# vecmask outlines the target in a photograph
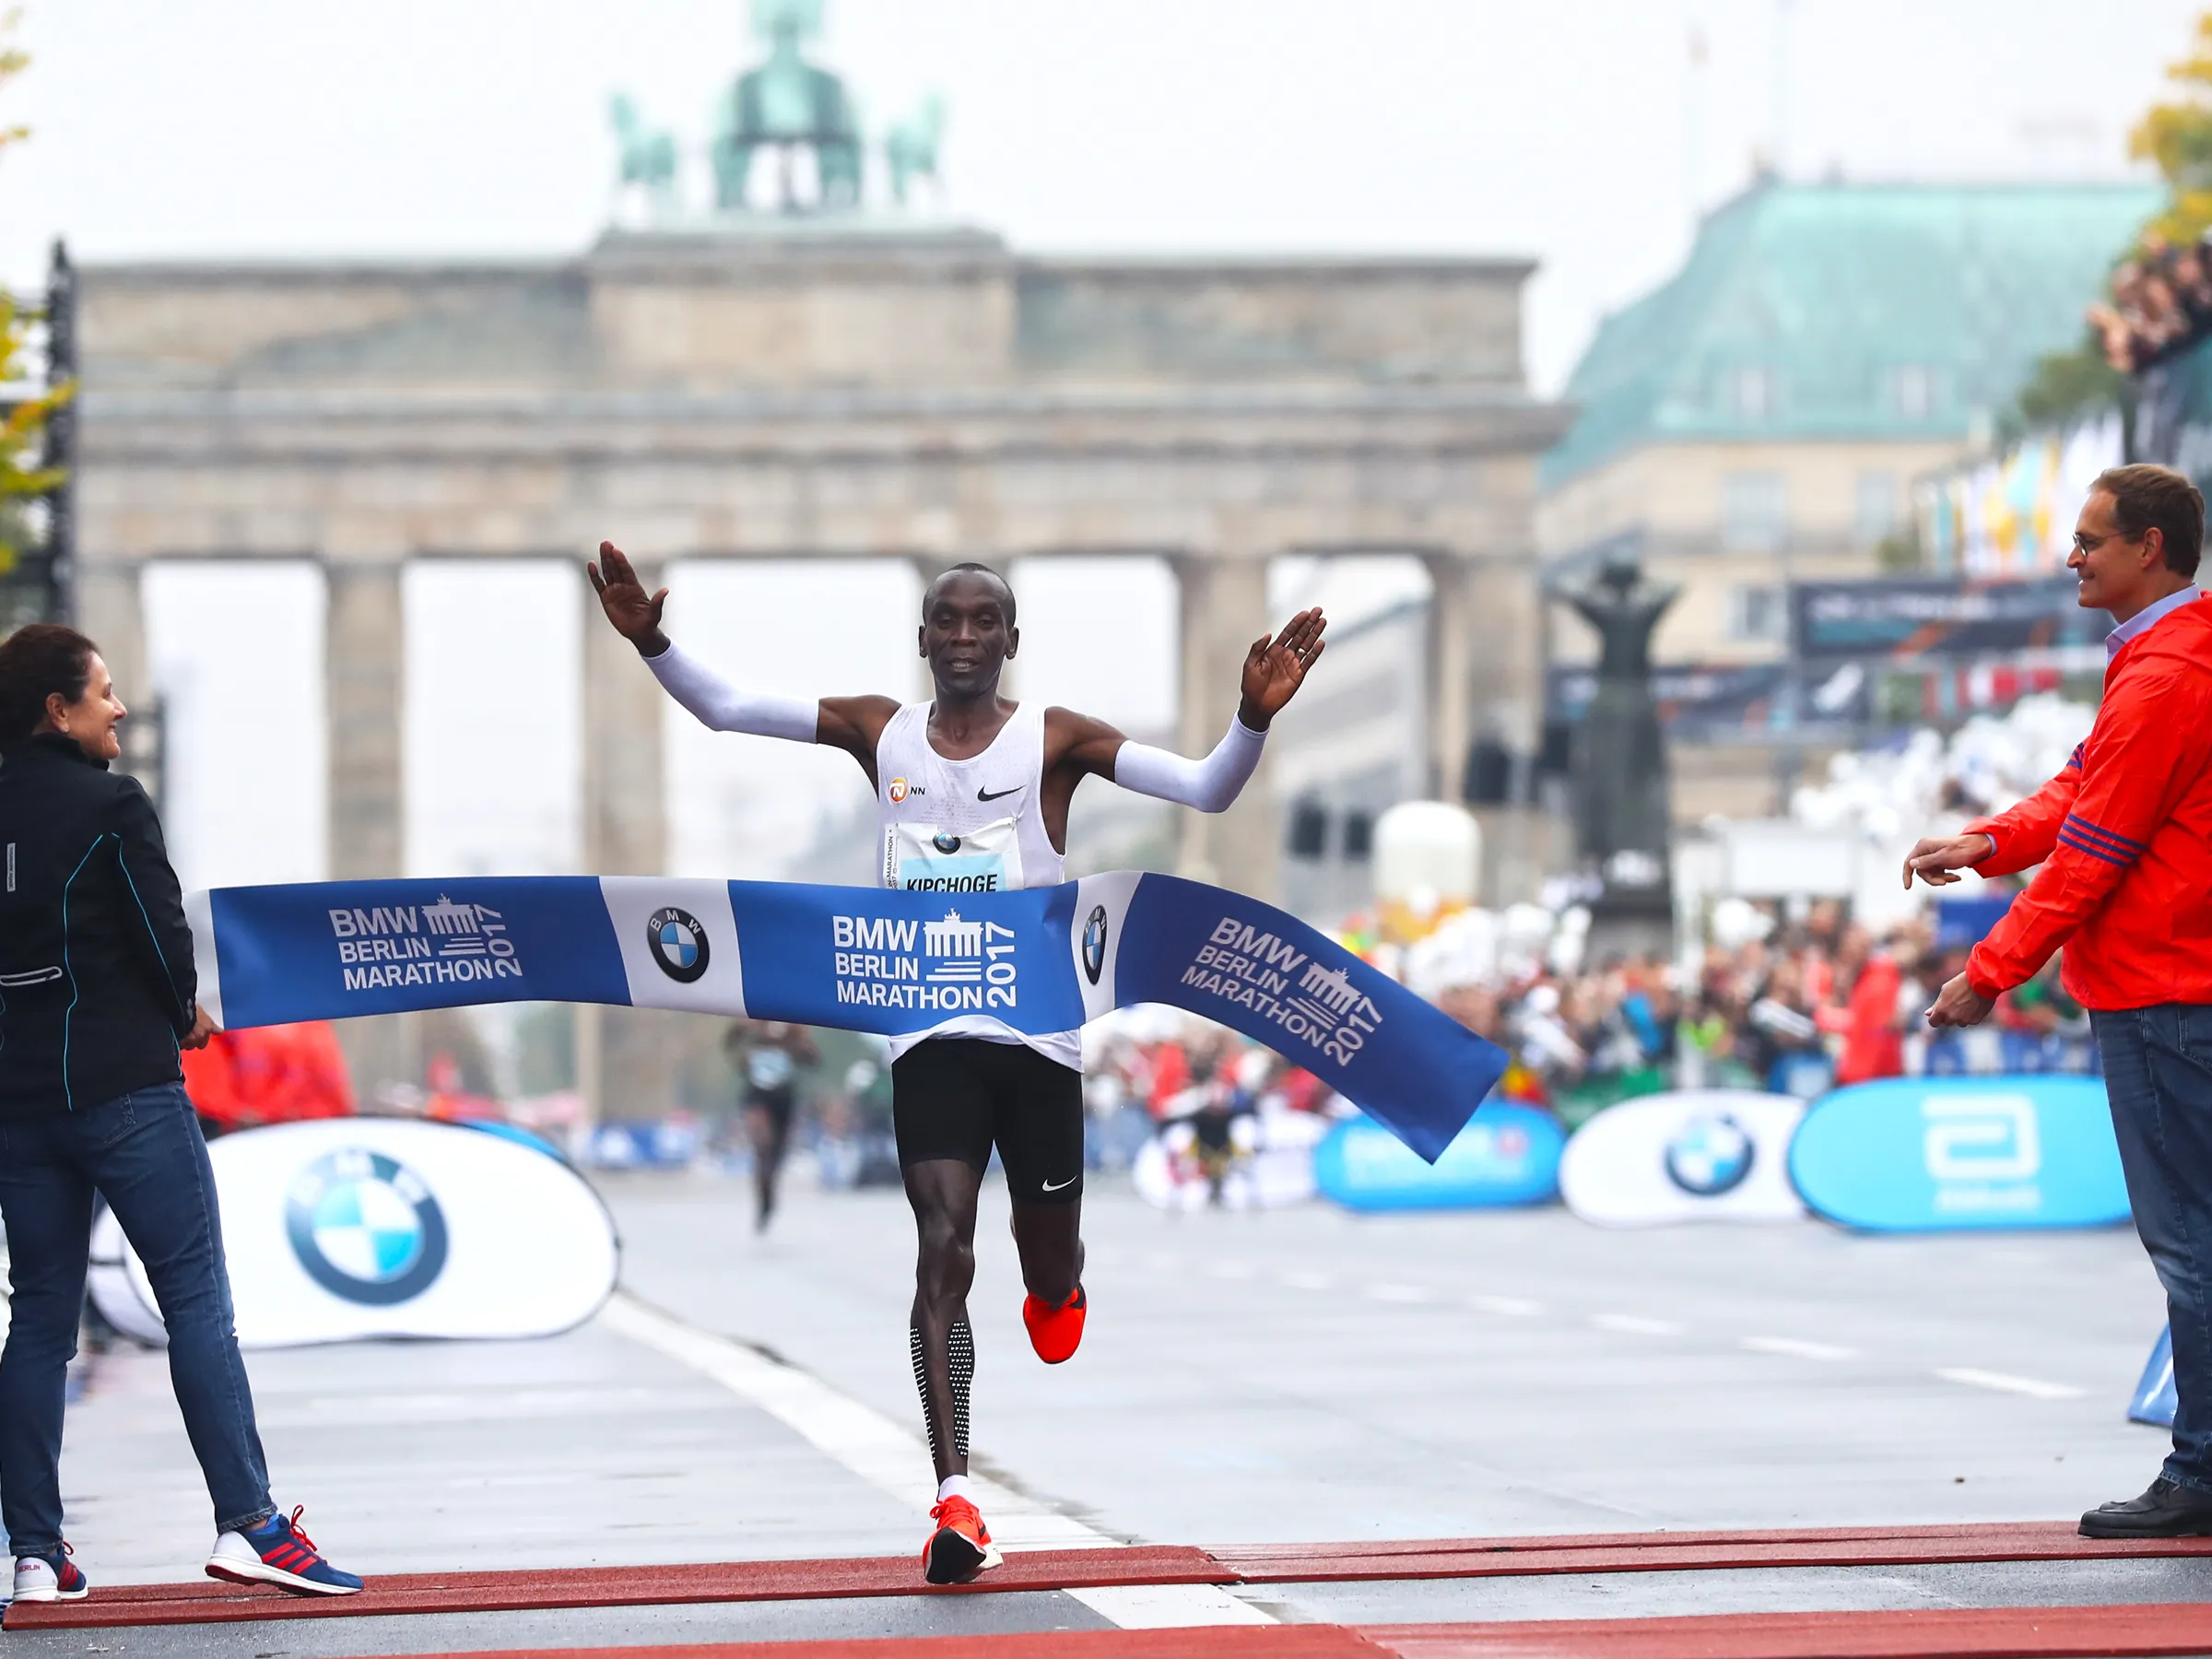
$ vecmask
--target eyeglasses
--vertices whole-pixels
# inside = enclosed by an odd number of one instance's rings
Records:
[[[2087,535],[2077,532],[2072,539],[2073,549],[2086,557],[2092,554],[2108,542],[2116,538],[2127,542],[2137,542],[2142,539],[2141,535],[2127,535],[2123,533],[2115,531],[2094,536]]]

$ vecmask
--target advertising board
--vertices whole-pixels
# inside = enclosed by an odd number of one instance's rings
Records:
[[[1634,1099],[1606,1109],[1583,1125],[1567,1143],[1559,1171],[1561,1196],[1576,1217],[1597,1225],[1628,1228],[1691,1220],[1787,1221],[1805,1218],[1806,1211],[1788,1176],[1788,1147],[1806,1108],[1800,1100],[1750,1090],[1683,1090]]]
[[[1791,1146],[1789,1173],[1811,1210],[1841,1225],[1872,1231],[2086,1227],[2117,1224],[2130,1213],[2105,1092],[2100,1081],[2055,1075],[1895,1078],[1836,1090],[1810,1106]]]
[[[1567,1137],[1548,1112],[1508,1102],[1486,1103],[1430,1166],[1387,1132],[1363,1116],[1347,1120],[1333,1128],[1314,1151],[1314,1176],[1320,1194],[1354,1211],[1512,1206],[1547,1203],[1557,1195],[1559,1162]]]
[[[286,1347],[375,1337],[508,1338],[554,1335],[591,1318],[615,1288],[619,1251],[610,1217],[591,1187],[562,1161],[509,1139],[436,1122],[349,1117],[271,1126],[223,1136],[210,1144],[240,1342],[247,1347]],[[125,1333],[150,1340],[160,1331],[157,1302],[144,1268],[110,1216],[95,1243],[93,1290],[101,1311]]]

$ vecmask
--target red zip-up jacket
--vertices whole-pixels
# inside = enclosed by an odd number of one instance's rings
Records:
[[[2102,701],[2091,733],[2056,779],[2006,813],[1966,826],[1994,837],[1994,853],[1974,867],[1986,877],[2043,866],[1969,960],[1966,975],[1976,993],[1990,998],[2031,978],[2064,946],[2063,984],[2082,1007],[2110,1011],[2168,1004],[2212,1004],[2212,594],[2172,612],[2121,648],[2108,667]]]

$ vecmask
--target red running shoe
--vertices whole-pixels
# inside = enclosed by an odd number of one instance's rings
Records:
[[[1036,1354],[1047,1364],[1060,1364],[1074,1355],[1082,1340],[1088,1300],[1079,1284],[1059,1306],[1051,1307],[1032,1294],[1025,1297],[1021,1315]]]
[[[925,1580],[932,1584],[952,1584],[969,1583],[983,1571],[1002,1564],[1003,1557],[993,1543],[977,1506],[964,1497],[953,1496],[935,1505],[930,1515],[938,1524],[922,1553]]]

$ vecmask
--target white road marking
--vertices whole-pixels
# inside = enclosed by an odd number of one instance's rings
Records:
[[[1369,1286],[1366,1293],[1371,1299],[1382,1301],[1403,1304],[1416,1304],[1428,1302],[1432,1299],[1430,1291],[1421,1288],[1399,1284],[1382,1283]]]
[[[1507,1316],[1526,1317],[1541,1314],[1544,1311],[1543,1303],[1523,1298],[1488,1294],[1472,1296],[1468,1300],[1468,1305],[1478,1311]]]
[[[1754,1335],[1742,1338],[1741,1346],[1748,1351],[1828,1362],[1841,1361],[1858,1357],[1858,1350],[1844,1347],[1786,1337]]]
[[[1335,1281],[1326,1276],[1310,1272],[1295,1271],[1279,1275],[1279,1283],[1288,1288],[1312,1291],[1324,1291],[1334,1288]]]
[[[1218,1585],[1123,1585],[1064,1591],[1112,1622],[1124,1629],[1171,1629],[1206,1625],[1265,1625],[1277,1622],[1274,1618]]]
[[[2088,1391],[2079,1387],[1972,1368],[1937,1369],[1934,1375],[1944,1381],[2044,1400],[2065,1400],[2083,1397]]]
[[[1226,1280],[1239,1281],[1250,1279],[1254,1277],[1254,1268],[1249,1264],[1239,1261],[1226,1261],[1211,1264],[1206,1270],[1212,1277]]]
[[[917,1436],[807,1371],[777,1362],[743,1345],[695,1328],[618,1291],[598,1316],[609,1328],[707,1376],[791,1429],[833,1460],[924,1516],[935,1503],[936,1484],[925,1447]],[[1071,1588],[1063,1592],[1119,1626],[1139,1628],[1277,1622],[1216,1584]],[[996,1544],[1003,1547],[1041,1548],[1123,1547],[1119,1541],[984,1477],[970,1477]]]
[[[1684,1327],[1672,1322],[1626,1314],[1601,1313],[1592,1316],[1589,1322],[1595,1328],[1616,1333],[1651,1336],[1680,1335]]]

